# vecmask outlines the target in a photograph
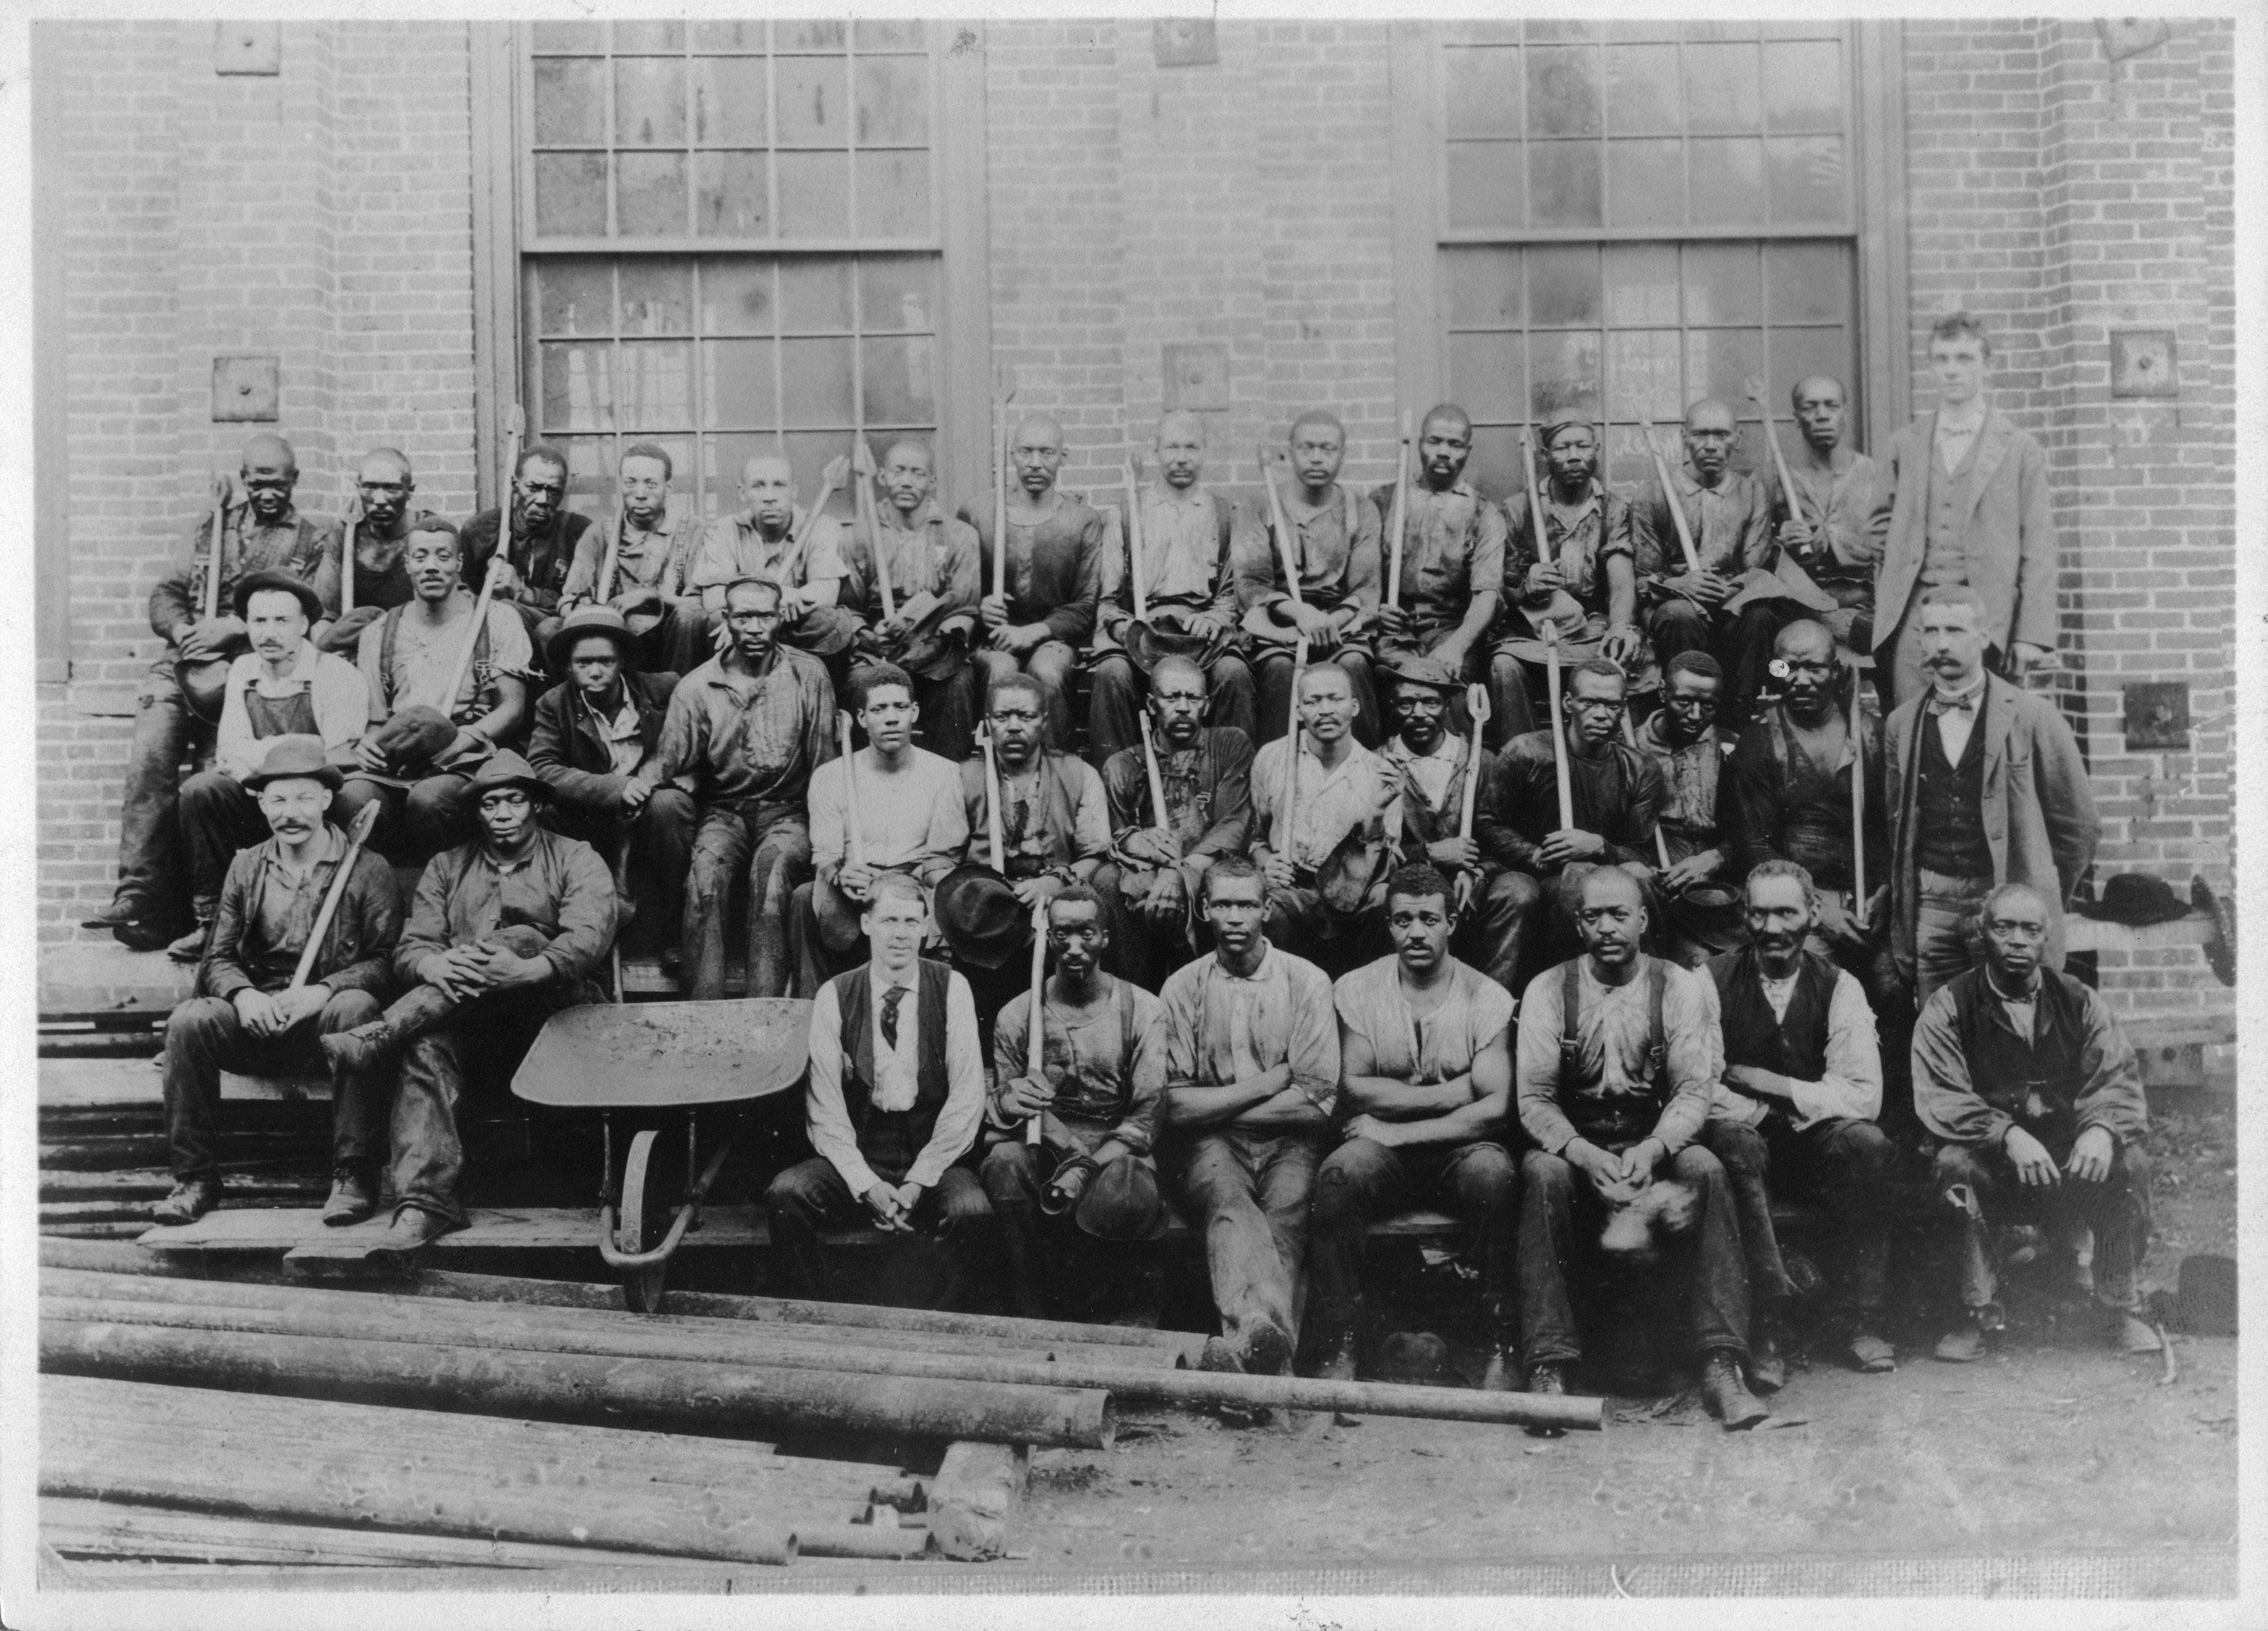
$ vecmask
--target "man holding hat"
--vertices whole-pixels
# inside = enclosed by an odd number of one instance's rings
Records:
[[[670,501],[674,464],[667,449],[650,441],[627,447],[618,463],[616,513],[610,524],[600,523],[583,532],[557,603],[563,616],[586,603],[607,603],[622,614],[637,634],[642,666],[653,672],[690,673],[711,650],[712,622],[687,581],[700,528],[697,501],[674,508]],[[599,581],[613,567],[608,581]]]
[[[747,975],[748,997],[786,995],[793,978],[786,918],[794,890],[812,877],[812,844],[807,804],[813,773],[836,756],[835,690],[821,659],[779,644],[784,593],[777,580],[751,575],[725,586],[723,617],[729,642],[723,652],[684,677],[670,702],[656,774],[692,789],[701,811],[686,883],[682,949],[690,999],[707,1001],[725,996],[725,918],[734,882],[745,873],[748,885]]]
[[[1496,755],[1446,728],[1450,701],[1461,686],[1436,658],[1403,653],[1390,654],[1380,664],[1396,732],[1379,755],[1388,775],[1400,778],[1395,806],[1387,816],[1387,834],[1406,860],[1428,862],[1453,879],[1452,917],[1461,956],[1509,990],[1516,990],[1521,939],[1541,889],[1535,878],[1513,866],[1508,835],[1496,807]],[[1474,798],[1473,835],[1466,838],[1460,830],[1468,779],[1479,778]]]
[[[1497,619],[1505,579],[1506,523],[1502,511],[1463,478],[1474,440],[1469,416],[1454,402],[1431,408],[1418,431],[1417,479],[1406,488],[1401,605],[1380,602],[1380,653],[1425,653],[1462,683],[1483,679],[1487,665],[1486,636]],[[1371,503],[1390,527],[1397,483],[1388,481],[1373,491]],[[1390,560],[1395,540],[1384,538],[1381,550]]]
[[[661,958],[665,973],[674,976],[680,959],[675,939],[683,912],[684,885],[696,819],[693,795],[666,782],[660,766],[665,712],[677,683],[676,675],[641,674],[635,666],[635,641],[620,613],[608,606],[586,606],[568,616],[549,642],[549,669],[561,679],[537,700],[528,755],[530,764],[554,789],[547,821],[555,830],[589,844],[611,864],[628,849],[620,886],[633,867],[652,884],[648,934],[669,937]]]
[[[1130,1279],[1150,1295],[1136,1299],[1154,1325],[1162,1282],[1155,1254],[1083,1246],[1082,1235],[1104,1243],[1148,1242],[1167,1226],[1151,1155],[1165,1067],[1160,1004],[1151,993],[1104,971],[1111,937],[1101,899],[1084,883],[1073,883],[1047,903],[1047,936],[1057,970],[1042,988],[1041,1073],[1029,1074],[1032,993],[1020,991],[998,1014],[992,1046],[996,1087],[988,1102],[986,1125],[993,1139],[981,1165],[982,1181],[1002,1224],[1014,1311],[1027,1317],[1086,1317],[1098,1299],[1091,1295],[1069,1311],[1053,1313],[1042,1281],[1117,1291]],[[1027,1144],[1024,1125],[1035,1115],[1041,1118],[1041,1141]]]
[[[269,740],[293,734],[319,737],[334,767],[350,762],[353,745],[366,727],[369,708],[367,684],[353,663],[314,646],[308,631],[323,615],[322,602],[309,584],[282,572],[259,572],[239,579],[232,603],[253,648],[230,664],[212,768],[190,777],[180,787],[180,816],[183,846],[188,859],[195,928],[168,948],[175,962],[196,962],[214,919],[224,877],[238,849],[258,842],[268,829],[245,779],[259,767]]]
[[[403,1256],[466,1221],[458,1190],[464,1160],[455,1112],[468,1078],[506,1080],[551,1014],[600,996],[591,976],[606,956],[617,929],[617,897],[607,864],[587,844],[549,830],[536,818],[553,796],[550,786],[516,752],[504,749],[487,759],[470,778],[469,797],[481,837],[436,855],[424,869],[393,963],[396,978],[411,989],[380,1018],[328,1041],[324,1051],[334,1065],[371,1070],[401,1058],[390,1125],[395,1215],[377,1251]]]
[[[318,1038],[375,1019],[401,925],[401,907],[392,868],[366,849],[357,856],[305,986],[290,983],[348,848],[346,835],[324,819],[342,778],[319,735],[291,734],[271,738],[244,782],[273,836],[236,854],[226,873],[195,995],[175,1009],[168,1022],[162,1064],[174,1188],[151,1214],[159,1224],[187,1223],[212,1208],[221,1191],[216,1118],[223,1071],[281,1074],[314,1066]],[[372,1081],[359,1071],[335,1074],[332,1117],[334,1185],[323,1213],[327,1222],[353,1222],[369,1214]]]
[[[1254,755],[1250,741],[1239,727],[1205,725],[1209,681],[1197,662],[1188,657],[1160,657],[1150,673],[1146,706],[1167,810],[1162,816],[1151,808],[1148,778],[1140,742],[1113,755],[1101,771],[1112,834],[1111,856],[1094,878],[1109,915],[1109,937],[1115,970],[1145,989],[1156,989],[1170,968],[1192,948],[1194,909],[1205,869],[1221,856],[1244,852],[1251,823],[1250,775]]]

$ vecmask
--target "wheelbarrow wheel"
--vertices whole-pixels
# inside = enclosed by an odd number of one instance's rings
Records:
[[[644,1252],[659,1246],[666,1236],[685,1187],[681,1139],[662,1139],[658,1130],[649,1129],[635,1134],[624,1168],[617,1246],[627,1253]],[[667,1266],[664,1262],[630,1271],[625,1278],[625,1299],[631,1311],[659,1312]]]

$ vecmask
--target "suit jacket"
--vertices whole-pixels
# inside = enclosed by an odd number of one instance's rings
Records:
[[[532,767],[553,789],[562,806],[572,810],[611,814],[615,808],[615,772],[609,742],[571,676],[551,687],[537,700],[527,757]],[[677,681],[674,675],[651,675],[625,669],[622,676],[637,712],[644,753],[640,769],[654,766],[667,704]],[[645,778],[659,785],[658,773]]]
[[[2031,883],[2047,899],[2050,919],[2046,966],[2060,970],[2064,957],[2064,904],[2092,861],[2101,832],[2087,770],[2074,737],[2056,704],[1989,674],[1975,729],[1982,738],[1981,816],[1996,881]],[[1891,801],[1893,860],[1890,875],[1893,952],[1901,974],[1911,984],[1915,976],[1918,896],[1916,808],[1922,730],[1929,721],[1926,690],[1896,708],[1886,723],[1886,789]]]
[[[2037,442],[1996,410],[1988,410],[1975,449],[1974,503],[1963,535],[1968,584],[1983,596],[1987,609],[1986,632],[1992,645],[2005,653],[2016,640],[2052,650],[2057,642],[2056,580],[2059,542],[2052,523],[2045,455]],[[1937,416],[1932,411],[1893,434],[1881,454],[1867,536],[1880,560],[1874,626],[1875,646],[1887,651],[1918,587],[1926,545],[1930,482],[1943,478],[1936,468],[1934,440]]]

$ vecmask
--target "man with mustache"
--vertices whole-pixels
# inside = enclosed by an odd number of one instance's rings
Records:
[[[1105,970],[1111,940],[1102,900],[1084,883],[1074,883],[1047,902],[1047,935],[1056,970],[1042,989],[1042,1071],[1029,1073],[1032,993],[1021,991],[999,1013],[992,1044],[996,1089],[988,1103],[987,1126],[994,1137],[980,1168],[983,1183],[1002,1224],[1013,1310],[1028,1317],[1087,1317],[1100,1302],[1120,1301],[1126,1313],[1154,1325],[1162,1281],[1155,1251],[1126,1249],[1162,1233],[1165,1224],[1152,1154],[1165,1070],[1165,1042],[1159,999]],[[1042,1119],[1040,1143],[1027,1144],[1023,1127],[1035,1115]],[[1078,1286],[1099,1288],[1101,1295],[1076,1296]]]
[[[2127,1354],[2157,1351],[2160,1338],[2142,1319],[2136,1277],[2149,1231],[2146,1100],[2136,1056],[2100,994],[2045,964],[2054,914],[2041,889],[2012,882],[1993,889],[1981,906],[1985,961],[1940,987],[1922,1010],[1914,1035],[1915,1094],[1920,1120],[1940,1141],[1934,1180],[1940,1200],[1962,1214],[1960,1274],[1963,1317],[1936,1346],[1935,1357],[1957,1363],[1983,1356],[1988,1334],[2003,1325],[1987,1229],[1994,1222],[2032,1216],[2067,1231],[2080,1226],[2092,1229],[2094,1293],[2111,1347]]]
[[[1162,817],[1152,808],[1140,742],[1113,755],[1102,770],[1113,850],[1094,880],[1108,912],[1109,945],[1116,971],[1145,989],[1156,989],[1175,962],[1195,949],[1195,908],[1205,870],[1223,855],[1244,853],[1252,821],[1251,780],[1254,750],[1243,730],[1229,726],[1207,726],[1208,680],[1194,660],[1171,655],[1159,659],[1150,675],[1146,707],[1167,809]]]
[[[211,770],[195,774],[180,786],[180,806],[183,849],[188,854],[195,927],[167,949],[176,962],[194,963],[200,958],[217,911],[224,879],[238,849],[257,842],[267,827],[256,798],[245,782],[260,766],[269,740],[292,734],[318,736],[334,766],[351,762],[352,747],[368,724],[367,684],[351,661],[317,649],[307,635],[323,609],[312,587],[283,573],[254,573],[243,578],[236,587],[233,609],[247,629],[252,649],[231,663]]]
[[[1416,476],[1406,486],[1401,606],[1381,602],[1378,613],[1381,658],[1396,651],[1421,653],[1438,662],[1461,683],[1483,680],[1487,668],[1486,636],[1496,621],[1505,579],[1506,528],[1503,512],[1463,478],[1474,443],[1470,417],[1455,403],[1442,403],[1428,410],[1418,430]],[[1373,490],[1370,498],[1377,514],[1391,521],[1396,484],[1388,481]],[[1390,559],[1395,540],[1383,537],[1381,550]],[[1461,697],[1456,713],[1463,724]]]
[[[710,522],[688,572],[687,583],[711,620],[723,621],[728,585],[753,575],[771,579],[781,585],[780,643],[823,659],[837,690],[847,678],[847,659],[859,620],[838,603],[846,570],[837,548],[844,528],[834,515],[798,507],[792,467],[782,454],[757,454],[744,461],[738,491],[744,508]],[[827,467],[828,487],[838,490],[850,473],[850,459],[839,456]],[[806,536],[802,552],[795,549],[798,536]]]
[[[362,631],[393,607],[408,603],[416,593],[402,559],[409,529],[431,513],[410,510],[416,485],[409,459],[396,448],[379,447],[364,455],[357,468],[355,485],[361,513],[358,521],[346,517],[329,524],[323,541],[325,553],[340,561],[343,599],[346,541],[350,530],[355,540],[352,608],[322,627],[315,641],[321,650],[353,658]]]
[[[1308,668],[1300,677],[1299,702],[1302,728],[1268,744],[1256,756],[1252,777],[1254,819],[1253,857],[1270,882],[1265,919],[1270,940],[1340,970],[1368,958],[1383,941],[1382,872],[1388,838],[1384,822],[1400,786],[1399,777],[1354,737],[1359,705],[1346,668],[1334,663]],[[1297,810],[1291,807],[1293,755],[1299,761]]]
[[[1791,389],[1790,406],[1802,444],[1787,469],[1794,497],[1781,485],[1776,466],[1763,476],[1780,545],[1836,602],[1837,609],[1820,614],[1839,644],[1862,652],[1872,647],[1874,581],[1881,551],[1868,528],[1876,478],[1876,463],[1866,454],[1846,446],[1846,387],[1832,376],[1816,375],[1800,380]]]
[[[1837,1258],[1828,1280],[1834,1318],[1849,1359],[1862,1372],[1894,1370],[1895,1352],[1882,1337],[1896,1151],[1875,1122],[1882,1100],[1882,1075],[1872,1015],[1859,982],[1805,947],[1815,918],[1813,881],[1798,864],[1775,860],[1749,874],[1744,891],[1749,943],[1707,963],[1720,1022],[1725,1067],[1702,1139],[1728,1174],[1748,1261],[1751,1296],[1750,1369],[1756,1387],[1775,1391],[1785,1380],[1779,1305],[1793,1291],[1778,1248],[1771,1213],[1771,1190],[1806,1194],[1824,1203],[1834,1221]]]
[[[1040,683],[1047,699],[1047,735],[1050,749],[1071,751],[1076,734],[1069,686],[1079,653],[1094,632],[1099,607],[1107,523],[1081,497],[1059,490],[1056,481],[1067,455],[1061,424],[1047,415],[1027,416],[1017,426],[1009,456],[1012,476],[1006,493],[1005,583],[991,583],[980,608],[985,642],[975,655],[985,685],[1014,673],[1027,673]],[[990,574],[993,555],[990,515],[976,519],[983,568]]]
[[[403,916],[392,867],[367,849],[357,856],[305,986],[291,980],[348,846],[344,832],[324,819],[342,779],[320,737],[292,734],[270,738],[244,782],[273,836],[232,859],[217,903],[211,940],[197,974],[197,994],[178,1007],[168,1019],[162,1064],[173,1188],[151,1213],[159,1225],[191,1222],[217,1205],[222,1188],[217,1118],[223,1071],[267,1074],[302,1072],[319,1064],[318,1039],[376,1019]],[[360,1070],[333,1073],[332,1188],[322,1214],[328,1223],[350,1223],[368,1216],[373,1205],[371,1171],[375,1081]]]
[[[555,447],[538,443],[521,452],[511,493],[509,561],[495,567],[499,575],[493,596],[516,609],[533,645],[547,646],[556,627],[569,572],[585,536],[595,530],[591,518],[564,506],[570,476],[566,456]],[[496,509],[476,513],[463,527],[468,582],[477,591],[497,558],[498,541],[505,528],[506,511]]]
[[[2037,890],[2049,912],[2043,963],[2058,970],[2063,962],[2063,906],[2092,860],[2100,833],[2087,766],[2061,711],[2051,697],[2021,690],[1985,669],[1989,611],[1979,590],[1955,584],[1927,590],[1916,614],[1922,662],[1931,677],[1929,690],[1902,703],[1886,722],[1888,791],[1891,810],[1890,940],[1898,969],[1924,1009],[1938,987],[1981,960],[1976,940],[1979,903],[1999,882],[2023,882]]]
[[[557,608],[563,616],[588,602],[610,603],[637,631],[642,619],[652,620],[638,636],[640,665],[648,671],[688,674],[711,654],[711,621],[688,580],[700,529],[696,504],[673,507],[670,496],[674,465],[666,447],[640,442],[624,451],[617,469],[618,513],[613,521],[588,528],[578,540]],[[600,584],[609,546],[618,532],[614,578]]]
[[[1633,1199],[1656,1179],[1675,1179],[1693,1190],[1697,1212],[1691,1230],[1674,1244],[1690,1331],[1700,1354],[1704,1399],[1727,1430],[1752,1427],[1769,1414],[1742,1382],[1749,1359],[1749,1297],[1741,1233],[1728,1178],[1718,1158],[1696,1140],[1706,1119],[1723,1059],[1706,978],[1640,953],[1647,915],[1638,882],[1614,867],[1596,867],[1582,879],[1576,917],[1585,952],[1531,981],[1521,1001],[1515,1060],[1516,1111],[1534,1147],[1521,1157],[1518,1252],[1521,1343],[1529,1392],[1564,1393],[1568,1369],[1581,1360],[1583,1346],[1568,1288],[1577,1261],[1594,1260],[1608,1206]]]

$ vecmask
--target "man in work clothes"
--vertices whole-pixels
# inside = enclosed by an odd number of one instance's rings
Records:
[[[366,849],[357,856],[305,985],[291,980],[348,846],[345,834],[324,818],[341,779],[320,737],[288,735],[268,740],[259,765],[245,779],[273,836],[236,855],[227,872],[195,995],[177,1007],[168,1020],[162,1065],[173,1188],[151,1213],[158,1224],[188,1223],[212,1208],[222,1192],[217,1118],[223,1071],[275,1075],[320,1067],[317,1038],[375,1020],[402,921],[398,889],[390,867]],[[370,1214],[374,1082],[360,1072],[341,1071],[333,1079],[333,1185],[323,1211],[326,1222],[353,1222]]]
[[[967,983],[946,966],[919,956],[929,913],[920,889],[909,877],[895,873],[878,875],[865,904],[862,929],[873,954],[870,963],[827,981],[812,1004],[806,1118],[814,1155],[777,1174],[766,1191],[772,1251],[770,1285],[778,1295],[825,1296],[829,1289],[819,1231],[860,1218],[892,1233],[926,1233],[944,1238],[957,1283],[961,1245],[973,1223],[990,1213],[983,1185],[967,1162],[984,1109],[983,1071],[974,1005]],[[939,1304],[953,1301],[951,1285]]]
[[[431,513],[410,510],[416,485],[409,461],[397,448],[379,447],[364,455],[357,469],[356,490],[361,513],[329,523],[321,546],[326,556],[340,562],[340,615],[323,631],[319,648],[351,659],[357,649],[361,631],[387,610],[414,599],[415,590],[402,559],[409,530]],[[348,575],[345,547],[350,532],[354,539],[350,608],[347,603]]]
[[[1045,415],[1023,419],[1016,429],[1011,459],[1016,480],[1006,495],[1005,583],[990,582],[993,543],[989,516],[975,522],[990,590],[980,605],[984,642],[975,656],[985,685],[1020,670],[1039,682],[1048,700],[1048,746],[1064,753],[1074,749],[1076,727],[1070,689],[1078,658],[1094,631],[1100,599],[1107,527],[1104,517],[1079,497],[1059,490],[1056,482],[1067,454],[1060,424]]]
[[[1737,903],[1719,908],[1697,903],[1684,893],[1690,885],[1717,882],[1728,873],[1731,849],[1725,835],[1720,787],[1727,743],[1714,724],[1724,678],[1720,666],[1706,652],[1687,651],[1672,659],[1664,674],[1662,705],[1632,733],[1636,744],[1660,772],[1663,799],[1657,811],[1657,829],[1668,862],[1653,881],[1663,918],[1659,934],[1664,953],[1688,968],[1739,944],[1744,934]]]
[[[1799,380],[1791,390],[1791,408],[1802,443],[1787,467],[1795,491],[1793,498],[1779,482],[1776,465],[1760,477],[1764,483],[1780,546],[1836,603],[1837,609],[1818,614],[1842,647],[1862,653],[1873,647],[1874,590],[1880,546],[1868,529],[1877,476],[1874,460],[1846,446],[1846,387],[1832,376],[1816,375]]]
[[[838,603],[846,571],[837,548],[844,528],[834,515],[797,507],[792,469],[784,456],[759,454],[744,461],[738,491],[744,508],[710,522],[687,573],[687,587],[697,595],[713,627],[725,618],[726,587],[747,576],[771,579],[783,587],[779,641],[823,660],[838,693],[847,679],[847,662],[860,619]],[[826,470],[828,490],[838,489],[850,473],[850,460],[837,456]]]
[[[537,443],[522,452],[512,491],[509,560],[501,566],[494,596],[516,609],[533,644],[547,646],[561,615],[561,601],[570,570],[585,535],[595,531],[590,517],[564,507],[570,474],[565,456],[551,446]],[[467,581],[477,590],[496,559],[505,513],[493,509],[475,513],[462,528],[468,563]]]
[[[1270,880],[1266,921],[1270,941],[1341,969],[1368,959],[1384,941],[1382,883],[1388,838],[1384,819],[1400,788],[1399,776],[1353,737],[1358,704],[1344,667],[1326,663],[1304,671],[1299,687],[1303,730],[1269,743],[1256,756],[1253,772],[1254,830],[1252,856]],[[1297,809],[1292,808],[1292,767],[1297,754]]]
[[[1463,478],[1472,447],[1472,424],[1462,408],[1445,402],[1428,410],[1418,433],[1416,478],[1406,485],[1399,606],[1381,599],[1378,613],[1381,661],[1396,653],[1423,654],[1440,663],[1461,684],[1487,678],[1487,635],[1497,621],[1505,580],[1506,530],[1503,512]],[[1390,527],[1396,484],[1389,481],[1370,495],[1376,513]],[[1390,564],[1395,540],[1381,539],[1381,554]],[[1462,692],[1455,700],[1459,727],[1464,727]]]
[[[619,509],[612,525],[594,525],[582,533],[557,606],[563,616],[586,603],[607,603],[622,614],[639,639],[640,665],[648,671],[688,674],[711,654],[711,623],[688,579],[701,529],[696,503],[672,507],[670,486],[674,467],[666,448],[642,442],[626,449],[618,468]],[[610,542],[615,548],[614,575],[602,585]]]

